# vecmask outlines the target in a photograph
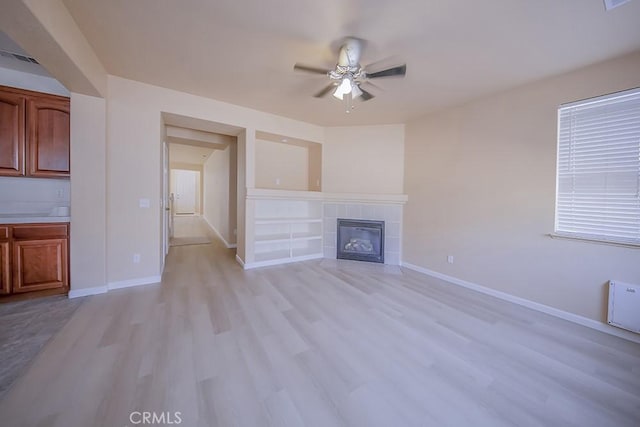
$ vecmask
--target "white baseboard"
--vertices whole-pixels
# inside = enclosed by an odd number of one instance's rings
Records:
[[[245,270],[262,267],[279,265],[284,264],[290,263],[324,258],[323,254],[319,253],[320,254],[315,254],[293,257],[289,258],[279,259],[249,263],[244,264],[243,267]]]
[[[239,257],[240,256],[236,254],[235,258],[236,260],[244,270],[245,267],[245,264],[243,260]]]
[[[71,289],[68,294],[68,298],[71,299],[81,297],[91,296],[92,295],[103,294],[108,292],[108,286],[98,286],[94,287],[79,289]]]
[[[76,298],[107,293],[108,291],[125,288],[157,283],[161,282],[161,276],[150,276],[139,278],[126,280],[122,281],[110,282],[105,286],[99,286],[81,289],[71,289],[68,294],[68,299]]]
[[[221,239],[226,248],[230,249],[232,248],[236,248],[238,244],[234,243],[232,244],[226,241],[226,240],[219,232],[207,219],[204,215],[202,217],[211,230]]]
[[[538,311],[584,326],[612,335],[635,342],[640,343],[640,335],[608,325],[608,324],[568,312],[506,293],[441,273],[402,261],[401,266],[454,284],[513,303]]]
[[[112,290],[125,288],[145,285],[149,284],[153,284],[161,282],[161,276],[152,276],[139,278],[113,282],[109,282],[107,286],[108,290]]]

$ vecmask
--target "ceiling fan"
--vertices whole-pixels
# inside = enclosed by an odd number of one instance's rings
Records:
[[[373,85],[367,80],[385,77],[404,77],[406,73],[406,64],[396,66],[376,71],[370,71],[374,64],[364,67],[359,63],[362,50],[364,46],[364,41],[353,37],[349,37],[344,40],[339,50],[338,61],[334,69],[328,70],[296,63],[293,70],[326,75],[331,80],[330,84],[313,96],[320,98],[325,96],[331,92],[333,96],[345,102],[347,114],[353,108],[352,101],[357,98],[366,101],[371,99],[375,96],[360,86],[365,83]]]

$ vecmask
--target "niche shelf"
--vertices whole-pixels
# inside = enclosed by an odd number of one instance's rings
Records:
[[[319,258],[323,258],[322,231],[322,200],[306,200],[294,197],[284,198],[275,198],[263,197],[255,200],[254,231],[253,242],[254,260],[244,267],[251,268]]]

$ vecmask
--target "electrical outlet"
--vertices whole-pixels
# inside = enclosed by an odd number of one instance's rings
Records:
[[[58,189],[56,192],[56,196],[59,200],[60,199],[64,198],[64,190],[62,189]]]
[[[140,263],[141,258],[140,254],[136,253],[134,254],[133,255],[133,263]]]
[[[275,184],[279,186],[280,184],[280,178],[276,178],[275,183]]]
[[[449,264],[453,264],[454,262],[454,256],[452,255],[448,255],[447,257],[447,261]]]

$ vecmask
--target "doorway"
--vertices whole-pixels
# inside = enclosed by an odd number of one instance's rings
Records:
[[[200,172],[192,170],[171,169],[171,193],[173,194],[174,206],[174,215],[190,215],[199,214],[200,196],[199,186],[200,178]]]
[[[162,197],[166,202],[165,218],[162,232],[167,238],[167,246],[210,243],[220,240],[228,248],[235,248],[238,219],[242,217],[237,208],[245,202],[239,202],[237,197],[238,181],[237,135],[243,132],[243,128],[163,112],[163,140],[167,147],[165,154],[165,165],[168,170],[162,189]]]
[[[170,246],[176,246],[198,244],[207,244],[211,242],[211,233],[205,221],[201,215],[201,208],[202,204],[201,197],[201,173],[199,170],[181,169],[171,169],[170,176],[170,193],[169,198],[171,205],[170,209],[172,230],[171,231]]]

